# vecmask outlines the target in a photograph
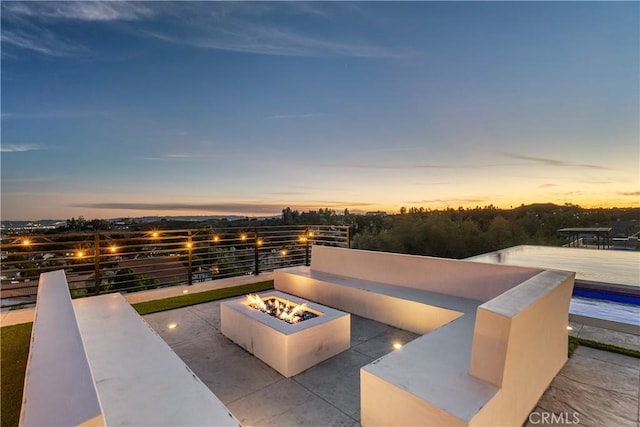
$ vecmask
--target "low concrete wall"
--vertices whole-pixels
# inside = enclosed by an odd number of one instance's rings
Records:
[[[469,374],[500,387],[499,393],[470,421],[470,426],[505,425],[521,425],[535,406],[540,397],[567,360],[568,346],[568,312],[575,274],[555,271],[546,271],[478,308]]]
[[[448,259],[330,247],[326,246],[312,246],[311,270],[326,273],[424,290],[483,301],[488,301],[541,272],[541,269],[495,265]],[[348,262],[345,262],[345,257],[348,252]]]
[[[75,317],[64,271],[60,270],[41,274],[36,306],[34,323],[26,372],[20,421],[19,426],[94,426],[105,425],[101,407],[79,329]]]

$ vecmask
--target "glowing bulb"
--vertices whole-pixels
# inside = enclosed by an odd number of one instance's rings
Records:
[[[117,251],[117,247],[114,245],[115,246],[111,246],[110,249],[111,253],[115,253]]]
[[[182,291],[183,294],[185,294],[189,293],[189,291],[185,289],[185,290]]]
[[[188,242],[186,246],[188,247],[186,248],[190,248],[188,249],[192,248],[192,243],[190,242]]]
[[[394,343],[393,346],[394,349],[397,350],[402,348],[402,344],[400,343]]]
[[[244,241],[245,239],[246,241],[247,236],[244,234],[243,233],[240,237],[240,239]]]
[[[77,251],[77,256],[78,258],[82,258],[84,256],[84,252],[80,251],[78,253]]]
[[[31,243],[30,240],[26,239],[24,240],[23,240],[22,244],[25,246],[31,245],[29,244]]]
[[[287,255],[287,251],[285,250],[281,250],[280,252],[282,256],[286,256]]]
[[[218,242],[219,240],[219,236],[214,236],[213,239],[214,242]]]
[[[153,238],[157,238],[158,237],[158,233],[157,232],[153,232],[152,235]]]
[[[170,329],[174,329],[178,326],[177,325],[176,323],[170,323],[172,324],[168,324],[167,327]]]
[[[262,239],[258,239],[256,243],[259,247],[260,246],[263,244],[263,240]]]
[[[569,331],[573,330],[573,327],[571,326],[567,326],[567,330]]]

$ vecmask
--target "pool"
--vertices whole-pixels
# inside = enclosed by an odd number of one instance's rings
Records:
[[[640,326],[640,306],[634,304],[624,303],[603,299],[586,298],[581,296],[574,295],[571,300],[569,313],[572,314],[601,319]]]
[[[468,261],[558,270],[572,271],[576,272],[576,280],[569,313],[640,326],[640,252],[609,250],[522,245],[468,258]]]

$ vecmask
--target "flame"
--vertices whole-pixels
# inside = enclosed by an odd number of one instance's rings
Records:
[[[269,298],[266,302],[258,294],[248,294],[246,300],[248,305],[253,308],[274,316],[289,323],[297,323],[302,320],[304,311],[306,307],[306,303],[300,304],[293,304],[289,301],[283,302],[275,298]]]

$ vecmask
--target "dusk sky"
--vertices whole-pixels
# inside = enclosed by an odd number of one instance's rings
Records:
[[[639,2],[233,2],[1,2],[1,215],[3,220],[130,217],[148,215],[228,215],[263,216],[280,213],[283,208],[398,212],[401,206],[437,208],[495,204],[502,209],[532,203],[574,203],[585,207],[640,206],[640,26]]]

